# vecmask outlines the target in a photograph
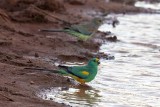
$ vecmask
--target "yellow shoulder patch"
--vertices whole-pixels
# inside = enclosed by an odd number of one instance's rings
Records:
[[[85,71],[82,71],[82,74],[85,75],[89,75],[89,72]]]

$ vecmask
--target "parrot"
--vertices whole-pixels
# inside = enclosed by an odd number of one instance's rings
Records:
[[[87,65],[81,66],[65,66],[61,65],[57,66],[61,69],[57,70],[56,71],[56,72],[65,76],[69,76],[80,83],[81,84],[86,84],[84,83],[89,82],[93,80],[97,74],[98,68],[98,66],[100,63],[98,58],[93,58],[89,60]]]
[[[37,68],[27,67],[23,69],[35,70],[46,71],[52,73],[57,73],[61,75],[68,76],[79,82],[81,84],[86,84],[84,83],[89,82],[93,80],[97,74],[98,68],[98,64],[99,66],[100,62],[98,58],[94,58],[90,59],[86,65],[82,66],[70,66],[58,65],[59,69],[55,70],[51,70],[44,68],[39,68],[35,67]]]
[[[45,32],[65,32],[73,36],[77,37],[81,40],[85,40],[84,41],[88,39],[97,31],[99,27],[103,22],[104,19],[102,18],[93,18],[90,22],[82,23],[83,24],[72,25],[69,27],[67,27],[63,29],[41,29],[38,31]]]

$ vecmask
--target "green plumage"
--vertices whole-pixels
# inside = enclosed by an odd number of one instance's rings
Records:
[[[69,27],[59,30],[53,29],[54,30],[47,29],[43,29],[39,31],[50,32],[65,32],[71,35],[79,38],[80,39],[85,41],[85,40],[89,39],[92,35],[93,34],[97,31],[99,27],[102,23],[103,22],[102,18],[95,18],[93,19],[89,22],[81,24],[76,25],[72,25]]]
[[[83,83],[92,81],[95,77],[97,73],[98,69],[99,59],[95,58],[91,58],[93,59],[89,60],[88,64],[84,66],[70,66],[72,67],[64,66],[59,66],[60,68],[61,69],[56,71],[59,72],[61,74],[63,74],[71,77],[78,81],[78,82]]]
[[[77,37],[81,40],[85,41],[91,37],[88,35],[83,34],[75,31],[73,30],[68,29],[64,29],[64,31],[73,36]]]

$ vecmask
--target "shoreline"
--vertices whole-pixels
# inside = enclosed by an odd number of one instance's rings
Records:
[[[45,28],[62,28],[67,25],[53,18],[55,16],[68,22],[73,23],[77,23],[89,20],[100,13],[131,13],[152,13],[152,10],[145,9],[141,8],[137,8],[133,6],[116,3],[104,3],[104,1],[96,2],[96,0],[88,0],[86,4],[80,3],[70,4],[61,0],[52,2],[48,0],[47,3],[40,2],[34,2],[34,0],[20,2],[12,0],[7,0],[8,4],[4,2],[4,7],[0,5],[0,57],[0,66],[1,70],[0,75],[1,75],[0,82],[0,105],[6,107],[12,107],[16,106],[21,107],[27,107],[32,106],[37,107],[67,107],[68,105],[57,103],[53,101],[49,101],[38,98],[35,94],[38,90],[44,87],[61,87],[59,86],[67,87],[72,83],[65,77],[55,74],[45,72],[41,72],[34,70],[28,70],[23,68],[28,67],[38,67],[50,69],[56,69],[56,66],[53,65],[54,62],[69,61],[73,62],[75,61],[82,62],[86,62],[90,58],[94,56],[88,52],[94,52],[96,53],[101,45],[100,43],[93,41],[82,42],[77,40],[77,38],[71,36],[65,33],[44,33],[38,32],[38,29]],[[47,13],[46,15],[41,11],[37,11],[34,6],[38,7]],[[14,8],[21,4],[22,7]],[[3,8],[7,5],[7,8]],[[52,8],[53,5],[56,8]],[[47,4],[48,8],[45,7]]]

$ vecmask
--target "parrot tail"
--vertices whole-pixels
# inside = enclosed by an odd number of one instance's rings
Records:
[[[39,29],[40,32],[67,32],[65,30],[61,29]]]
[[[62,65],[58,65],[58,66],[60,69],[65,71],[67,75],[68,74],[72,74],[75,75],[70,71],[71,69],[71,67],[66,66]]]
[[[66,70],[70,67],[67,66],[61,65],[58,65],[58,67]]]
[[[50,73],[54,73],[63,74],[68,74],[68,72],[66,72],[66,71],[62,69],[58,70],[52,70],[44,68],[37,68],[27,67],[23,69],[35,70],[42,71],[46,71]]]

